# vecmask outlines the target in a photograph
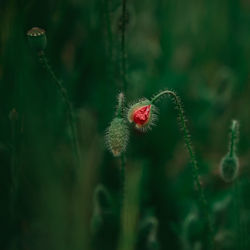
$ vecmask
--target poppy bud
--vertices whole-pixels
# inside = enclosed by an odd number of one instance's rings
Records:
[[[222,160],[220,166],[220,170],[221,176],[225,182],[230,182],[234,180],[237,177],[239,169],[239,163],[238,159],[235,155],[231,156],[228,153]]]
[[[145,99],[142,100],[134,104],[129,107],[127,117],[130,123],[134,123],[136,128],[140,130],[145,131],[150,128],[151,128],[152,125],[154,125],[154,121],[156,120],[156,108],[149,100]]]
[[[117,117],[113,119],[110,125],[107,130],[106,137],[106,144],[108,148],[113,154],[115,156],[120,156],[126,149],[127,144],[128,142],[129,132],[128,127],[124,118],[118,117]]]
[[[226,182],[230,182],[234,180],[237,176],[239,171],[239,161],[237,155],[236,156],[237,145],[239,138],[239,124],[237,120],[233,120],[232,122],[231,129],[229,147],[228,153],[222,159],[220,165],[220,172],[222,179]]]
[[[42,51],[46,48],[47,42],[46,34],[45,30],[42,29],[37,27],[34,27],[28,31],[27,34],[29,43],[31,47],[32,48],[38,52]]]

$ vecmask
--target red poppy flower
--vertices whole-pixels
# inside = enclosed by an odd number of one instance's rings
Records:
[[[151,103],[150,105],[147,105],[139,108],[134,111],[133,116],[133,120],[135,123],[136,124],[140,126],[146,124],[149,120],[151,107]]]
[[[145,99],[142,100],[132,105],[131,106],[128,110],[128,119],[130,123],[134,123],[136,128],[140,130],[144,131],[151,127],[156,117],[156,111],[155,107],[149,100]]]

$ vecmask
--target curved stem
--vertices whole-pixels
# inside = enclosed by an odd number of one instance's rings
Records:
[[[73,148],[76,158],[78,166],[80,165],[80,158],[79,147],[77,138],[76,134],[76,129],[74,119],[74,114],[73,110],[72,105],[68,96],[67,90],[64,88],[61,82],[57,77],[49,64],[45,54],[42,50],[38,55],[40,60],[40,61],[49,73],[54,81],[63,100],[67,108],[67,112],[69,125],[71,130],[72,138]]]
[[[180,125],[180,126],[183,132],[184,137],[185,145],[189,154],[191,162],[193,179],[199,198],[199,202],[202,210],[202,212],[205,217],[209,232],[208,233],[209,248],[212,249],[213,241],[212,243],[213,229],[212,224],[210,218],[208,206],[201,183],[199,173],[198,163],[197,162],[194,150],[191,143],[191,137],[188,129],[186,120],[183,107],[180,99],[175,92],[169,90],[165,90],[155,96],[151,99],[151,102],[154,103],[161,97],[165,95],[172,96],[179,113]]]

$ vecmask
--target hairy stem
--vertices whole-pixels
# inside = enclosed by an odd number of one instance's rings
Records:
[[[212,242],[213,233],[213,229],[212,224],[210,218],[208,206],[201,183],[199,175],[199,169],[194,150],[191,143],[191,137],[188,129],[186,120],[183,107],[180,99],[175,92],[169,90],[165,90],[155,96],[151,99],[151,102],[154,103],[161,97],[165,95],[167,95],[173,98],[175,104],[177,109],[178,109],[180,122],[180,126],[183,132],[184,137],[185,145],[189,154],[191,162],[192,170],[193,181],[197,191],[199,198],[199,202],[208,227],[208,233],[209,249],[212,249],[213,241]]]
[[[76,129],[74,119],[74,114],[71,102],[68,96],[67,90],[63,87],[62,83],[57,77],[49,64],[45,54],[42,50],[38,55],[41,63],[46,69],[48,71],[55,83],[61,96],[63,101],[65,104],[67,108],[67,112],[68,120],[71,131],[72,141],[74,154],[75,154],[78,166],[80,165],[80,158],[79,147],[76,133]]]

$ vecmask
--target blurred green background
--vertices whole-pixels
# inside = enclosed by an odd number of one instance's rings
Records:
[[[157,240],[161,249],[206,249],[202,244],[204,236],[202,232],[189,162],[189,157],[184,147],[182,134],[179,130],[174,107],[170,101],[162,101],[158,106],[160,112],[157,126],[145,134],[132,130],[126,156],[126,166],[128,198],[127,217],[131,216],[123,233],[133,243],[128,248],[119,235],[120,226],[116,215],[109,219],[102,233],[95,238],[91,232],[91,219],[94,209],[93,197],[96,186],[101,182],[112,195],[116,212],[120,186],[119,179],[120,158],[114,158],[104,147],[105,130],[114,116],[118,93],[121,89],[121,54],[120,50],[121,34],[119,27],[121,12],[121,0],[46,0],[42,1],[28,0],[0,0],[0,7],[0,195],[1,199],[0,210],[0,250],[26,249],[107,250],[118,249],[118,245],[123,245],[122,249],[151,249],[143,246],[131,247],[139,236],[140,221],[151,215],[158,220]],[[249,171],[250,154],[249,145],[250,124],[249,113],[250,97],[250,2],[246,0],[203,0],[197,1],[159,0],[127,1],[126,53],[127,61],[127,88],[126,99],[128,103],[143,97],[149,97],[166,88],[176,90],[183,101],[200,168],[202,182],[211,211],[220,211],[214,216],[215,249],[250,249],[246,235],[250,232]],[[40,65],[35,53],[29,47],[25,33],[34,26],[44,28],[47,33],[48,44],[45,52],[52,67],[67,89],[74,108],[82,162],[80,168],[75,167],[71,146],[70,132],[66,118],[66,110],[55,84],[46,70]],[[238,180],[239,193],[236,200],[232,184],[224,183],[219,174],[219,162],[228,150],[229,129],[232,118],[240,121],[240,140],[238,150],[240,169]],[[237,241],[237,222],[243,227],[241,242]],[[239,200],[237,210],[232,203]],[[189,223],[187,234],[184,223]]]

